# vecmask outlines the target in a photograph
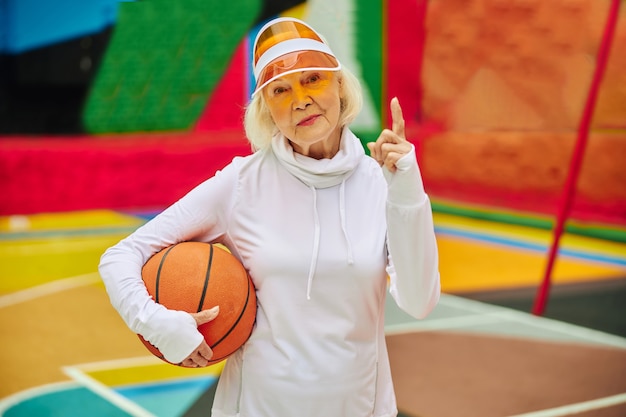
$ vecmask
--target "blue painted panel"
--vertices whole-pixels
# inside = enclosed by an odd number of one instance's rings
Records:
[[[98,32],[115,23],[119,0],[3,0],[0,4],[0,52],[15,54],[82,36]]]

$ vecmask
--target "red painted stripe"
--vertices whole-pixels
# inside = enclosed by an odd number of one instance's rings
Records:
[[[202,132],[226,129],[231,130],[242,130],[243,110],[247,102],[246,74],[246,46],[247,38],[244,38],[236,50],[230,63],[220,82],[212,93],[203,114],[199,117],[194,130],[197,132]]]

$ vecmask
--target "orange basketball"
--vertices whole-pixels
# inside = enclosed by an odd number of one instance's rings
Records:
[[[220,362],[235,352],[250,336],[256,316],[256,294],[252,281],[242,264],[231,253],[217,245],[199,242],[183,242],[168,247],[155,254],[147,261],[142,270],[142,277],[148,291],[155,301],[170,309],[186,311],[191,313],[201,311],[219,305],[219,315],[212,321],[198,327],[204,338],[213,351],[213,357],[209,364]],[[141,340],[151,353],[164,360],[163,354],[139,335]]]

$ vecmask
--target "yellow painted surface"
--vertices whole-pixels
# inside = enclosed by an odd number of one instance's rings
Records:
[[[540,251],[518,248],[440,233],[437,238],[440,252],[440,269],[443,291],[452,293],[534,286],[540,285],[544,275],[548,256],[548,249],[552,243],[552,231],[436,213],[434,217],[436,227],[446,228],[510,241],[512,245],[516,243],[538,245],[543,246],[546,250]],[[558,256],[552,272],[552,283],[559,284],[619,278],[626,277],[626,268],[599,262],[563,256]],[[619,243],[574,235],[564,234],[560,242],[560,248],[579,251],[592,255],[603,255],[626,259],[626,245]]]
[[[545,254],[532,251],[516,250],[502,246],[482,243],[453,237],[439,236],[438,241],[440,260],[440,272],[443,291],[452,293],[534,286],[538,286],[543,277],[547,258]],[[558,257],[552,275],[555,284],[591,281],[600,279],[623,278],[626,274],[626,269],[582,260],[574,260],[563,257]]]
[[[472,232],[483,233],[496,236],[513,238],[520,241],[541,244],[548,246],[552,244],[552,231],[516,225],[500,223],[484,220],[474,219],[438,213],[434,213],[435,226],[451,227]],[[564,248],[579,249],[592,253],[600,253],[610,255],[618,256],[626,258],[626,244],[605,240],[570,234],[563,234],[560,241],[560,246]]]
[[[29,288],[59,279],[68,278],[97,271],[100,256],[109,247],[116,243],[143,223],[142,219],[108,210],[94,210],[90,211],[11,216],[0,216],[0,295],[13,291]]]
[[[117,226],[125,226],[134,227],[140,225],[143,221],[133,216],[127,215],[110,210],[90,210],[65,213],[48,213],[29,215],[0,216],[0,233],[13,232],[41,231],[48,230],[62,230],[88,228],[97,228]]]
[[[110,235],[112,236],[55,237],[46,239],[11,241],[0,241],[0,294],[32,287],[59,279],[63,279],[97,271],[100,257],[106,249],[119,241],[125,235]]]
[[[180,367],[162,362],[148,365],[126,366],[113,366],[108,369],[94,370],[85,373],[91,377],[108,386],[116,386],[133,384],[137,384],[175,379],[202,377],[211,376],[215,377],[219,376],[224,366],[225,362],[221,362],[217,364],[204,368],[193,369]]]

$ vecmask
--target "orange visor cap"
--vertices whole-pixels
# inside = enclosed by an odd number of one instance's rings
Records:
[[[337,71],[341,69],[341,65],[328,45],[316,31],[303,21],[293,18],[278,18],[269,22],[261,28],[255,40],[253,54],[253,68],[256,84],[253,96],[270,82],[283,75],[296,72],[310,70]]]

